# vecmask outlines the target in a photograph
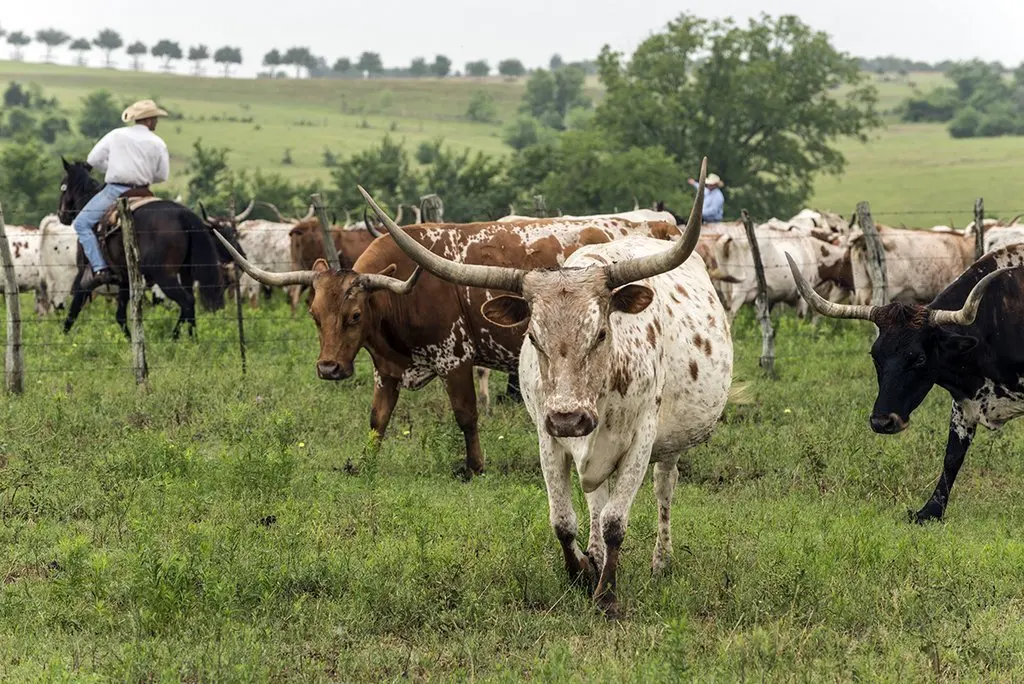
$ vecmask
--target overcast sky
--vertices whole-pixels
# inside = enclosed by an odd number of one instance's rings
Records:
[[[181,42],[183,49],[201,42],[213,48],[226,44],[241,46],[245,61],[241,74],[254,74],[266,50],[304,44],[331,62],[339,56],[357,57],[364,49],[380,52],[386,67],[406,65],[414,57],[446,53],[460,70],[467,60],[485,58],[493,65],[505,57],[519,57],[529,66],[545,65],[551,54],[558,51],[567,61],[595,56],[604,43],[625,52],[684,10],[707,16],[746,18],[765,12],[774,15],[792,13],[819,30],[829,32],[838,48],[862,56],[893,54],[929,61],[978,57],[1014,66],[1024,61],[1024,41],[1018,34],[1024,23],[1024,0],[987,0],[976,5],[952,0],[726,0],[701,4],[671,0],[441,0],[415,2],[388,0],[308,0],[299,3],[280,0],[159,0],[147,3],[136,0],[106,0],[94,4],[77,0],[4,0],[0,23],[4,29],[30,32],[53,25],[76,36],[93,37],[100,28],[113,27],[129,42],[141,40],[149,45],[164,37]],[[29,46],[27,59],[41,59],[40,46]],[[59,51],[58,60],[68,61],[67,52]],[[93,50],[90,59],[94,64],[100,56]],[[122,65],[129,59],[123,54],[117,58]],[[0,53],[6,56],[9,46],[2,45]]]

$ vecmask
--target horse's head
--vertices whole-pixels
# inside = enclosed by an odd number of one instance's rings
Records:
[[[79,212],[101,187],[100,183],[91,177],[90,173],[93,168],[87,162],[81,161],[69,162],[62,157],[64,175],[61,182],[58,215],[60,222],[65,225],[70,225]]]

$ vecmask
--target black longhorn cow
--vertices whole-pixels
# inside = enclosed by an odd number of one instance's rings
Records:
[[[871,428],[879,434],[895,434],[907,428],[911,414],[922,402],[935,384],[946,389],[953,399],[948,438],[942,474],[928,502],[910,518],[917,523],[942,519],[953,485],[979,424],[993,430],[1011,419],[1024,414],[1024,268],[1024,245],[1014,245],[987,255],[973,264],[928,305],[893,303],[881,306],[836,305],[821,298],[810,288],[789,256],[789,264],[803,297],[817,312],[829,317],[871,320],[880,330],[871,350],[878,380],[878,393],[870,419]]]

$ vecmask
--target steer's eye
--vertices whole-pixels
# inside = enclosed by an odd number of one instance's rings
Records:
[[[350,320],[352,324],[358,323],[361,319],[361,312],[357,311],[352,314]]]
[[[607,337],[607,329],[603,329],[598,333],[597,338],[597,342],[599,343],[604,341]]]
[[[926,365],[927,361],[927,357],[923,354],[917,354],[912,360],[912,367],[916,369],[922,368]]]

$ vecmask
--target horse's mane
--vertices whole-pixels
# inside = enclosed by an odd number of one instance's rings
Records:
[[[76,193],[93,192],[97,191],[101,184],[90,175],[91,167],[85,162],[77,161],[68,165],[67,169],[68,173],[68,188]]]

